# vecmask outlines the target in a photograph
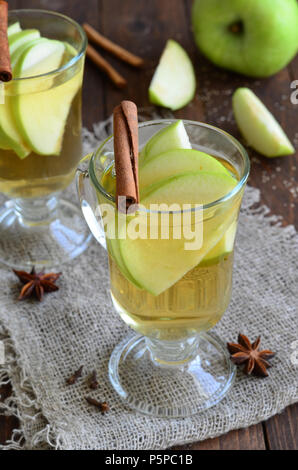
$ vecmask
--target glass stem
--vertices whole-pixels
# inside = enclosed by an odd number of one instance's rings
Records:
[[[177,367],[187,363],[188,362],[198,355],[199,337],[195,336],[184,340],[176,341],[170,341],[158,340],[150,338],[146,338],[146,343],[147,347],[150,351],[153,362],[160,366],[173,367]]]
[[[18,217],[21,224],[25,226],[45,225],[50,223],[57,218],[57,210],[59,202],[57,195],[49,195],[51,196],[40,198],[31,198],[23,199],[19,198],[14,200],[14,208],[15,212]]]

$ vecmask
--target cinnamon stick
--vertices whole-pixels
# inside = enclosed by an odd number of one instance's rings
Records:
[[[135,67],[140,67],[144,64],[144,60],[138,56],[131,53],[102,35],[91,26],[87,23],[83,23],[83,27],[89,40],[94,43],[103,48],[117,57],[121,60]]]
[[[88,45],[87,47],[86,54],[89,59],[100,69],[104,71],[115,85],[115,86],[119,88],[123,88],[127,85],[127,81],[95,50],[92,46]]]
[[[121,104],[114,109],[114,149],[115,159],[116,181],[116,207],[122,212],[129,209],[131,205],[139,203],[138,165],[138,115],[136,105],[130,101],[122,101]],[[119,197],[126,197],[126,207],[124,208],[119,203]]]
[[[9,47],[7,34],[8,20],[8,5],[6,1],[0,0],[0,81],[5,82],[9,82],[12,78],[12,73],[10,59]]]

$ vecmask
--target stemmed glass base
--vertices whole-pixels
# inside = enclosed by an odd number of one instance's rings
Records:
[[[17,269],[45,268],[58,267],[62,264],[71,260],[83,252],[87,247],[92,236],[82,217],[80,209],[75,205],[63,199],[58,199],[55,195],[47,198],[33,199],[19,199],[7,201],[0,209],[0,262],[10,267]]]
[[[230,388],[234,380],[236,368],[231,362],[225,345],[212,333],[204,333],[195,338],[191,338],[182,342],[170,342],[154,340],[139,336],[124,340],[115,348],[110,359],[109,368],[109,377],[113,387],[127,405],[135,410],[152,416],[173,418],[186,417],[205,410],[221,401]]]

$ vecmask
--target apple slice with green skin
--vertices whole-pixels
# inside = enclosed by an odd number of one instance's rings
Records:
[[[149,89],[149,98],[152,103],[175,110],[179,109],[186,105],[194,98],[196,87],[196,79],[194,69],[191,61],[185,50],[175,40],[168,40],[165,48],[160,59],[160,61],[152,79]]]
[[[154,157],[160,154],[171,150],[184,149],[192,149],[191,144],[182,120],[179,120],[162,129],[150,138],[141,152],[140,159],[140,164],[143,164],[146,160]]]
[[[31,152],[31,150],[22,139],[15,125],[14,119],[12,115],[11,110],[6,103],[5,106],[0,104],[0,148],[7,150],[12,150],[22,159],[28,156]],[[10,99],[11,98],[6,98],[6,102]]]
[[[22,31],[21,31],[11,35],[8,39],[9,39],[9,48],[11,56],[20,46],[21,46],[31,40],[36,39],[40,37],[40,33],[38,30],[34,29],[27,29]]]
[[[147,207],[151,204],[162,204],[160,203],[172,204],[179,203],[180,205],[185,204],[208,204],[221,198],[230,192],[237,184],[237,180],[229,174],[221,173],[214,173],[199,171],[193,171],[168,178],[153,184],[145,188],[141,193],[141,203]]]
[[[28,144],[19,132],[18,128],[15,121],[12,110],[13,103],[16,97],[7,96],[5,104],[2,107],[0,104],[0,148],[11,149],[22,159],[28,156],[31,152],[30,146]],[[14,75],[16,78],[18,72],[15,67],[21,55],[30,47],[40,42],[48,40],[38,37],[35,39],[30,39],[18,47],[11,55],[11,63]],[[27,38],[32,36],[29,35]]]
[[[47,38],[40,38],[40,40],[35,42],[29,47],[25,47],[25,49],[18,59],[18,60],[15,66],[15,76],[19,78],[24,78],[24,77],[41,75],[50,72],[59,68],[65,51],[65,47],[63,43],[59,41],[46,39]]]
[[[79,89],[81,84],[81,73],[79,72],[61,85],[54,87],[49,86],[42,90],[40,81],[36,81],[36,90],[32,89],[30,93],[20,93],[14,101],[13,112],[19,131],[29,145],[37,154],[44,155],[60,155],[62,143],[66,123],[72,101]],[[29,76],[42,74],[58,69],[64,57],[65,47],[62,42],[44,39],[43,41],[26,50],[22,56],[20,57],[15,69],[18,76]]]
[[[164,179],[183,173],[190,171],[197,171],[221,173],[228,175],[230,175],[226,167],[213,157],[205,153],[196,150],[182,149],[169,151],[154,157],[145,162],[143,166],[140,169],[140,187],[143,189],[148,186]]]
[[[15,68],[16,64],[17,64],[20,57],[24,52],[25,50],[34,45],[39,41],[43,41],[45,39],[43,38],[35,38],[37,39],[30,40],[19,47],[11,54],[11,66],[14,72]]]
[[[128,238],[125,240],[119,240],[119,246],[122,258],[129,273],[136,279],[143,289],[156,296],[162,293],[173,285],[200,262],[202,255],[198,252],[184,250],[183,240],[177,240],[173,241],[165,240],[138,239],[134,240]]]
[[[11,107],[14,97],[7,95],[5,98],[5,103],[0,104],[0,148],[7,150],[12,150],[21,158],[25,158],[31,153],[31,149],[25,142],[21,135],[19,134],[18,129],[15,123]],[[13,54],[11,54],[11,58],[15,54],[27,44],[27,39],[30,43],[32,37],[39,37],[40,35],[37,30],[29,30],[29,35],[24,31],[22,31],[18,22],[17,22],[8,27],[8,34],[10,46],[10,51],[14,50]],[[20,46],[15,47],[16,43]],[[21,34],[25,32],[25,35]],[[23,41],[25,37],[25,43]]]
[[[107,239],[108,251],[116,263],[119,269],[126,278],[128,280],[134,285],[139,288],[141,289],[142,288],[138,282],[133,277],[126,267],[126,266],[123,260],[119,245],[119,242],[117,238],[109,238],[107,235]],[[116,217],[116,225],[117,223],[117,215]]]
[[[293,154],[295,150],[293,146],[277,121],[257,96],[249,88],[238,88],[233,95],[233,108],[236,121],[240,130],[247,142],[247,144],[266,157],[275,157]]]
[[[189,271],[200,263],[204,256],[204,248],[196,250],[185,250],[185,239],[154,239],[150,238],[144,239],[132,239],[128,236],[124,239],[118,240],[121,257],[127,269],[133,278],[145,289],[154,295],[159,295],[173,285]],[[216,200],[228,193],[234,188],[237,182],[233,177],[224,174],[193,172],[171,178],[157,185],[142,203],[147,207],[152,203],[182,204],[187,203],[191,204],[206,203]],[[221,237],[221,233],[213,232],[212,237],[213,247]]]
[[[16,22],[12,24],[7,28],[7,32],[8,38],[14,34],[19,32],[22,31],[21,27],[19,22]]]
[[[131,274],[127,269],[124,263],[119,246],[118,240],[114,239],[110,239],[107,243],[108,243],[108,250],[110,254],[116,263],[119,269],[125,277],[128,280],[137,287],[137,288],[142,289],[142,288],[138,282],[133,278]]]
[[[207,255],[205,255],[199,266],[208,266],[217,263],[220,258],[229,254],[233,252],[235,238],[237,229],[237,221],[234,221],[227,230],[222,239],[218,242],[214,248],[209,251]]]

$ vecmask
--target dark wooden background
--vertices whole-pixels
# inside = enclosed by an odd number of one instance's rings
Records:
[[[297,106],[291,103],[290,96],[293,91],[290,87],[291,82],[298,78],[298,57],[289,66],[272,78],[259,80],[250,79],[215,68],[196,50],[190,27],[190,15],[192,0],[23,0],[9,0],[10,8],[47,8],[62,12],[81,22],[88,22],[103,34],[137,54],[142,56],[146,61],[145,67],[140,72],[103,53],[106,57],[128,80],[128,87],[121,91],[115,89],[108,79],[91,64],[87,62],[84,87],[84,107],[83,111],[84,125],[92,129],[92,124],[107,117],[121,99],[133,99],[139,107],[149,105],[147,94],[149,83],[167,38],[175,38],[186,48],[192,59],[197,73],[198,87],[195,100],[187,107],[176,113],[177,117],[186,118],[206,122],[220,127],[241,139],[231,112],[231,93],[239,86],[248,86],[256,92],[279,120],[294,145],[298,147]],[[250,150],[252,166],[249,184],[261,189],[262,201],[271,208],[272,213],[282,215],[284,225],[291,224],[298,226],[298,215],[295,204],[295,197],[297,186],[297,156],[272,159],[267,159]],[[184,449],[298,449],[298,404],[288,408],[282,413],[265,422],[246,429],[236,430],[218,438],[182,447]],[[0,415],[0,442],[4,443],[11,435],[11,430],[18,425],[15,419]],[[9,387],[0,391],[3,400],[10,392]]]

